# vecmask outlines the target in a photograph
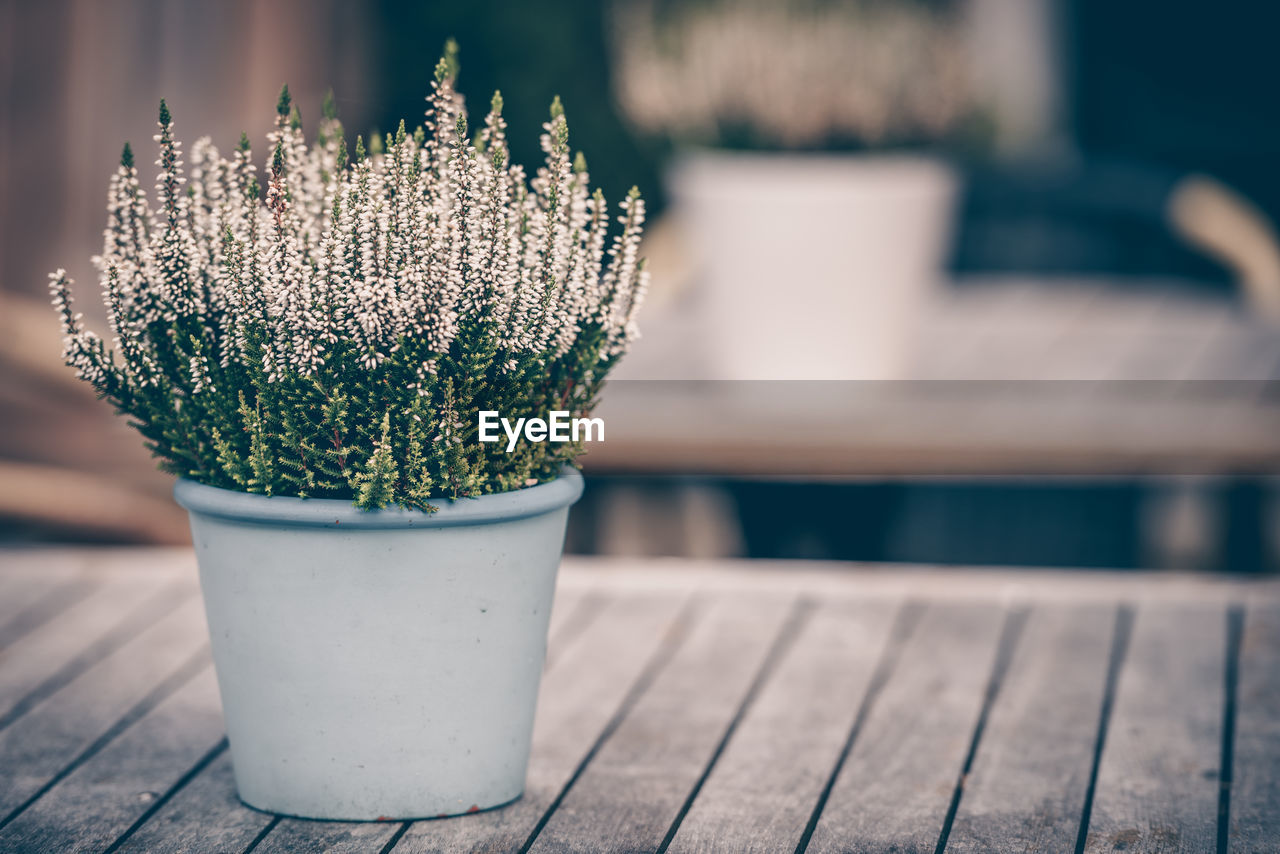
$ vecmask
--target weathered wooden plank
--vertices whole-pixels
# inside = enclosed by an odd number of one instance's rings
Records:
[[[582,772],[529,849],[533,852],[619,852],[657,849],[736,713],[794,604],[789,597],[750,597],[725,595],[711,602],[705,617]]]
[[[378,854],[401,828],[399,822],[375,822],[369,823],[312,821],[297,819],[282,819],[253,850],[255,854]]]
[[[153,691],[189,663],[207,642],[202,605],[193,600],[182,606],[34,708],[0,733],[0,764],[7,772],[0,775],[0,824],[86,750],[94,748]]]
[[[64,549],[50,549],[42,547],[19,548],[0,548],[0,614],[4,614],[3,603],[16,590],[34,580],[51,581],[64,580],[82,575],[92,555],[104,553],[105,549],[76,548]]]
[[[1215,850],[1224,691],[1226,623],[1223,607],[1188,604],[1159,604],[1138,609],[1129,646],[1120,674],[1099,768],[1085,850],[1089,852],[1205,852]]]
[[[557,590],[548,633],[548,645],[543,670],[551,668],[558,657],[577,640],[586,627],[598,616],[603,607],[607,597],[594,591],[561,588]]]
[[[9,570],[0,562],[0,601],[0,609],[11,607],[9,603],[18,591],[26,587],[26,580],[25,573],[20,573]],[[0,557],[0,561],[6,558]]]
[[[552,610],[549,620],[548,631],[549,647],[552,639],[561,634],[567,627],[571,628],[582,615],[578,610],[589,594],[580,588],[572,588],[558,587],[555,594]]]
[[[1003,611],[994,605],[931,604],[904,646],[893,672],[871,708],[834,783],[806,850],[810,852],[933,851],[938,841],[981,709],[996,656]]]
[[[201,672],[162,701],[94,756],[61,780],[0,832],[0,850],[17,850],[20,846],[33,851],[83,852],[102,851],[124,833],[197,764],[221,744],[223,733],[216,680],[210,661]]]
[[[195,593],[186,585],[177,585],[162,576],[117,579],[103,585],[91,595],[10,646],[0,650],[0,730],[13,722],[21,713],[76,677]]]
[[[679,639],[681,624],[676,622],[684,597],[670,594],[633,593],[609,602],[573,647],[560,656],[544,678],[533,736],[526,792],[519,801],[500,810],[455,819],[415,822],[393,850],[398,854],[450,851],[494,854],[519,851],[536,826],[635,687],[642,671],[662,661]]]
[[[59,574],[46,577],[37,576],[24,578],[0,600],[0,650],[14,643],[26,634],[42,625],[62,611],[91,594],[98,585],[94,580],[79,574]]]
[[[1032,609],[988,718],[972,768],[965,781],[962,796],[946,849],[949,854],[1000,854],[1018,852],[1064,853],[1074,850],[1089,785],[1117,615],[1115,606],[1043,606]]]
[[[668,851],[675,852],[730,850],[741,853],[794,851],[845,741],[862,699],[885,647],[898,604],[890,599],[877,602],[841,603],[817,607],[743,719],[680,826]]]
[[[1232,785],[1229,812],[1230,850],[1236,854],[1261,854],[1280,850],[1280,605],[1259,603],[1250,606],[1245,614],[1239,656]]]
[[[245,807],[236,797],[230,754],[224,751],[182,788],[116,850],[122,854],[216,854],[245,851],[272,821],[271,815]]]

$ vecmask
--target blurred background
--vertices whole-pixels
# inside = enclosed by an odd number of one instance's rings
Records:
[[[1130,0],[685,0],[415,2],[82,0],[0,1],[0,542],[186,543],[186,519],[134,433],[60,364],[57,322],[46,297],[46,273],[63,266],[79,281],[80,307],[101,326],[90,257],[100,245],[106,185],[125,139],[145,153],[161,96],[172,106],[179,138],[232,146],[243,129],[257,142],[267,132],[280,83],[288,81],[306,126],[330,87],[350,134],[420,116],[434,61],[450,35],[461,44],[460,89],[474,105],[502,88],[515,160],[536,163],[538,128],[557,93],[596,182],[616,201],[635,183],[649,199],[652,290],[640,341],[605,394],[606,441],[584,458],[589,490],[570,521],[569,549],[586,553],[831,559],[1268,572],[1280,565],[1280,241],[1280,126],[1270,56],[1280,8],[1250,0]]]

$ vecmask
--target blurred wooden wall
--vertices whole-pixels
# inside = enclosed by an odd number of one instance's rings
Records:
[[[78,280],[78,306],[99,331],[105,332],[91,256],[100,250],[106,188],[125,139],[133,143],[145,186],[150,190],[157,104],[163,96],[173,111],[177,134],[187,147],[206,133],[225,151],[247,130],[261,161],[279,87],[288,82],[308,127],[318,115],[323,92],[332,86],[347,127],[361,129],[378,107],[367,98],[368,27],[362,5],[329,0],[228,0],[201,2],[171,0],[0,0],[0,541],[40,538],[179,543],[187,538],[185,517],[168,498],[171,480],[158,472],[135,434],[61,365],[57,321],[47,301],[47,273],[63,266]]]

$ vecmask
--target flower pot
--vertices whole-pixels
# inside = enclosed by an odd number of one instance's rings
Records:
[[[897,379],[906,376],[914,325],[930,292],[941,278],[942,264],[951,239],[956,178],[946,163],[923,157],[864,155],[739,154],[706,152],[682,156],[669,174],[669,193],[693,246],[701,277],[705,354],[713,379]]]
[[[357,510],[346,501],[257,496],[180,481],[174,490],[189,514],[239,797],[251,807],[295,816],[347,820],[406,819],[473,812],[510,802],[523,790],[546,635],[569,506],[582,494],[582,476],[568,469],[555,481],[518,491],[438,504],[438,512]]]

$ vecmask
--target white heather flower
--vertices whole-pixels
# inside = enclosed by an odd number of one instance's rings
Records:
[[[207,358],[202,355],[194,355],[189,358],[189,365],[192,381],[192,394],[198,394],[207,390],[212,390],[213,386],[210,376]]]
[[[51,281],[50,288],[53,304],[60,316],[64,338],[63,357],[67,364],[75,369],[78,377],[100,387],[107,384],[116,372],[116,368],[107,357],[100,338],[94,333],[83,329],[81,314],[75,312],[70,295],[70,287],[73,282],[68,278],[65,270],[59,269],[49,277]]]
[[[326,111],[316,143],[308,146],[286,91],[282,96],[270,139],[268,170],[260,174],[246,138],[226,157],[206,137],[192,147],[188,177],[168,111],[162,103],[154,207],[148,204],[128,149],[110,183],[102,254],[96,258],[118,361],[72,310],[66,273],[54,273],[51,294],[62,320],[67,362],[103,392],[120,401],[144,388],[162,388],[178,399],[236,387],[218,379],[230,372],[259,371],[272,383],[292,377],[319,377],[329,368],[377,371],[400,352],[407,352],[400,384],[425,396],[461,347],[487,347],[484,364],[508,373],[570,357],[581,342],[587,372],[599,361],[602,373],[635,336],[634,313],[644,294],[646,277],[637,260],[645,205],[634,191],[621,203],[620,230],[611,236],[608,206],[600,193],[591,194],[585,163],[570,160],[567,123],[557,98],[541,138],[547,161],[529,181],[523,168],[510,162],[500,95],[495,95],[476,142],[469,135],[465,108],[443,64],[436,76],[424,127],[410,135],[402,125],[381,156],[368,156],[360,142],[349,160],[338,121]],[[455,412],[437,425],[443,437],[463,435]]]

